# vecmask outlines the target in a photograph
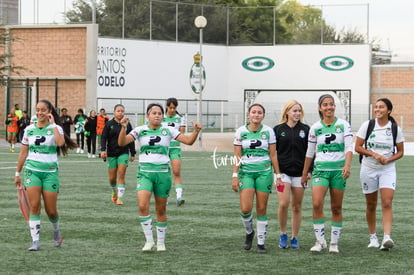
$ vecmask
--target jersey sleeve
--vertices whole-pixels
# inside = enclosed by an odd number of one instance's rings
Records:
[[[234,137],[233,145],[240,146],[242,146],[241,133],[241,128],[237,129],[237,130]]]
[[[397,131],[396,144],[400,143],[405,141],[405,139],[402,131],[400,127],[398,125]]]
[[[368,126],[369,120],[364,122],[363,123],[360,127],[356,135],[356,136],[365,140],[367,130]]]

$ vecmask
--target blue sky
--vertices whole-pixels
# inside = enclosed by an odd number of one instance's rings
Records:
[[[308,0],[296,0],[304,5],[313,5],[318,6],[323,5],[323,11],[329,24],[335,26],[339,29],[357,28],[357,30],[365,34],[369,34],[369,40],[379,42],[384,50],[392,49],[394,59],[398,59],[414,61],[414,0]],[[21,16],[23,24],[44,23],[59,23],[63,22],[63,15],[65,11],[65,5],[67,10],[72,7],[72,0],[21,0],[22,9]]]

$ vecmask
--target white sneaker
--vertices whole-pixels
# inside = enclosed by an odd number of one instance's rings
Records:
[[[380,250],[384,251],[388,251],[392,248],[394,247],[394,243],[392,239],[390,237],[389,239],[385,239],[383,240],[381,245]]]
[[[92,156],[89,152],[88,154],[88,158],[91,158]]]
[[[92,154],[92,158],[96,158],[96,155],[94,154]]]
[[[81,149],[79,148],[78,147],[76,153],[78,153],[79,154]]]
[[[84,152],[83,148],[82,150],[81,148],[80,153],[83,154]]]
[[[157,251],[166,251],[166,249],[165,244],[157,244]]]
[[[336,243],[330,243],[329,252],[332,253],[339,253],[339,251],[338,244]]]
[[[156,244],[152,241],[153,242],[146,242],[143,248],[142,247],[142,251],[151,251],[152,249],[155,245]]]
[[[315,245],[309,250],[312,252],[321,252],[324,248],[325,250],[327,246],[326,244],[326,240],[323,240],[323,242],[316,241]]]
[[[368,246],[368,248],[379,248],[380,246],[380,244],[379,244],[377,236],[374,236],[370,237],[370,242]]]

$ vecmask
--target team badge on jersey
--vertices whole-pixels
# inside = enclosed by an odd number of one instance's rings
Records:
[[[392,134],[391,128],[387,128],[386,130],[386,134],[387,136],[391,136]]]
[[[261,135],[262,140],[263,139],[267,139],[268,136],[266,132],[262,132]]]
[[[48,135],[52,135],[52,129],[48,129],[46,133]]]
[[[161,134],[164,136],[168,135],[167,134],[167,130],[166,129],[162,129]]]
[[[341,127],[339,126],[337,126],[336,129],[336,133],[342,133]]]
[[[300,130],[299,135],[301,138],[305,138],[305,131],[304,130]]]

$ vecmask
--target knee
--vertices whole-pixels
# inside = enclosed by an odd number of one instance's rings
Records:
[[[301,213],[302,208],[301,205],[302,204],[292,204],[292,213],[297,214]]]
[[[331,211],[332,211],[332,215],[334,216],[338,216],[342,215],[342,207],[340,206],[332,206]]]

